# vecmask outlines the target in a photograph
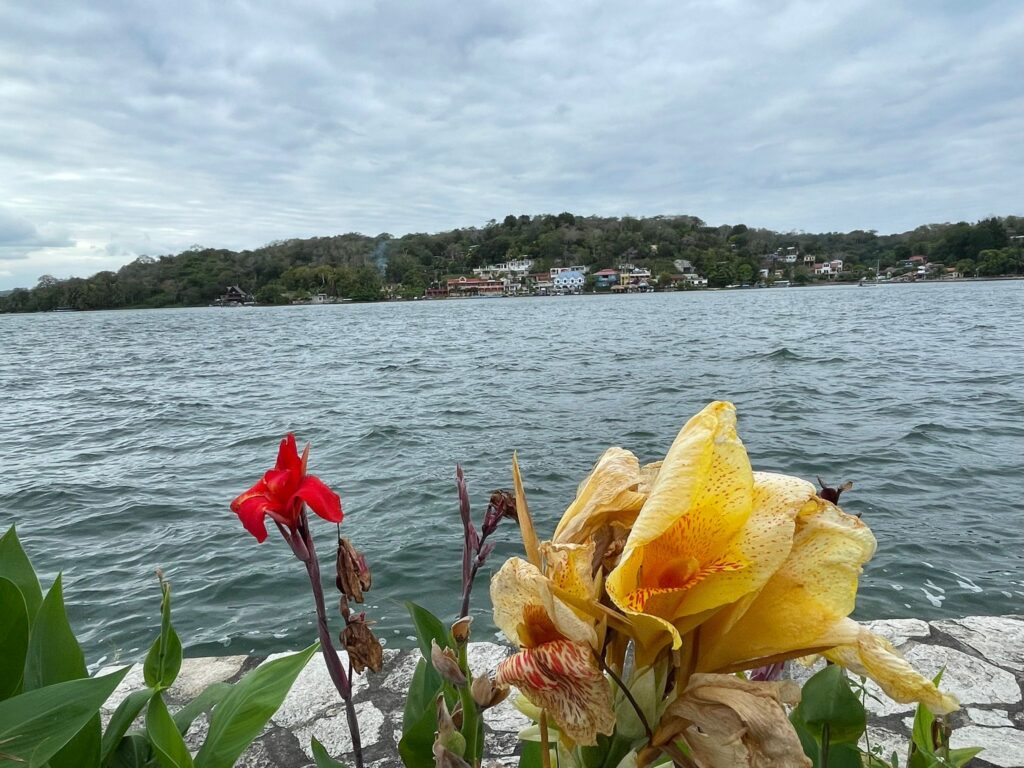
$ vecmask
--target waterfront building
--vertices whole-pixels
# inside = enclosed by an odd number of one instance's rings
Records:
[[[585,280],[583,273],[572,269],[559,269],[558,271],[552,270],[552,280],[554,291],[560,294],[577,294],[582,292]]]
[[[594,273],[596,287],[603,288],[609,287],[618,284],[619,278],[619,271],[612,269],[603,269]]]

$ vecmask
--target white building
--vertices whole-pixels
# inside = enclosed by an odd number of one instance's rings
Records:
[[[551,270],[552,278],[553,288],[556,293],[582,293],[585,280],[583,273],[574,269],[566,269],[560,268]]]

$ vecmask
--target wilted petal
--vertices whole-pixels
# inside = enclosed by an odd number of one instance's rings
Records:
[[[589,476],[580,484],[576,498],[563,515],[552,538],[555,543],[585,543],[597,529],[614,521],[626,526],[632,525],[646,498],[636,491],[640,478],[639,460],[630,452],[616,446],[608,449],[600,458]]]
[[[568,641],[556,641],[517,653],[499,664],[494,683],[499,686],[516,686],[534,705],[546,709],[562,733],[581,745],[595,745],[597,733],[611,734],[615,721],[609,684],[599,668],[590,646]]]
[[[300,498],[320,517],[330,522],[339,523],[343,521],[343,516],[340,497],[320,480],[314,476],[306,476],[299,487],[296,495]]]
[[[655,736],[657,743],[663,743],[681,735],[692,750],[693,757],[700,768],[807,768],[812,764],[804,753],[798,737],[788,719],[782,703],[792,704],[799,700],[799,688],[791,681],[776,682],[750,682],[731,675],[694,674],[680,697],[669,707]]]
[[[767,506],[754,507],[754,479],[746,452],[735,430],[735,409],[730,403],[714,402],[691,419],[681,431],[666,456],[650,494],[633,527],[618,566],[607,578],[607,591],[617,606],[634,616],[641,645],[650,645],[659,633],[668,632],[675,648],[681,644],[681,634],[709,617],[712,612],[760,588],[783,561],[792,543],[793,517]]]
[[[563,638],[592,645],[596,643],[596,634],[591,622],[581,618],[566,604],[552,595],[548,579],[533,565],[519,558],[509,558],[491,579],[490,588],[495,623],[512,641],[524,646],[531,646],[550,640]]]
[[[921,702],[934,714],[946,714],[960,708],[956,697],[938,690],[934,683],[917,672],[887,640],[861,628],[856,643],[837,647],[823,654],[830,660],[859,675],[868,677],[875,681],[890,698],[899,703]]]
[[[763,660],[779,660],[803,655],[837,645],[853,642],[859,630],[856,624],[846,618],[854,608],[859,574],[863,564],[873,555],[876,544],[873,535],[861,520],[812,495],[800,502],[803,492],[793,485],[792,493],[779,492],[780,508],[799,504],[792,549],[782,565],[751,601],[719,613],[702,628],[701,647],[698,669],[702,671],[729,671],[759,666]],[[783,480],[772,479],[771,484],[781,490]]]

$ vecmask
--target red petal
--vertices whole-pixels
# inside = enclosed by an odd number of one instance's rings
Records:
[[[232,511],[237,513],[240,505],[250,498],[257,496],[266,496],[268,492],[266,485],[262,479],[252,487],[238,496],[231,502],[230,507]]]
[[[286,499],[293,494],[298,484],[298,476],[287,470],[272,469],[267,471],[263,478],[263,482],[268,494],[277,499]]]
[[[320,517],[331,522],[340,523],[343,517],[340,497],[315,476],[307,476],[303,480],[296,494]]]
[[[238,515],[244,527],[248,531],[261,543],[267,538],[267,531],[265,523],[265,517],[267,510],[272,504],[270,500],[264,496],[258,496],[254,495],[244,500],[235,511]]]
[[[296,442],[294,434],[290,433],[281,441],[275,469],[280,470],[285,470],[302,475],[302,463],[298,455]]]

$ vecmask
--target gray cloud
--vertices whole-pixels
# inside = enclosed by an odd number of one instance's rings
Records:
[[[508,213],[562,211],[608,215],[690,213],[711,221],[811,230],[866,228],[895,231],[930,222],[1018,212],[1024,129],[1024,7],[1012,0],[970,3],[790,0],[608,4],[338,2],[317,0],[278,6],[184,2],[145,7],[119,2],[49,4],[45,14],[24,4],[0,5],[0,76],[6,99],[0,115],[0,199],[18,221],[55,223],[77,244],[64,250],[38,243],[0,283],[32,283],[42,271],[81,273],[115,267],[141,253],[166,253],[197,244],[249,248],[279,238],[350,231],[406,233],[477,224]]]

